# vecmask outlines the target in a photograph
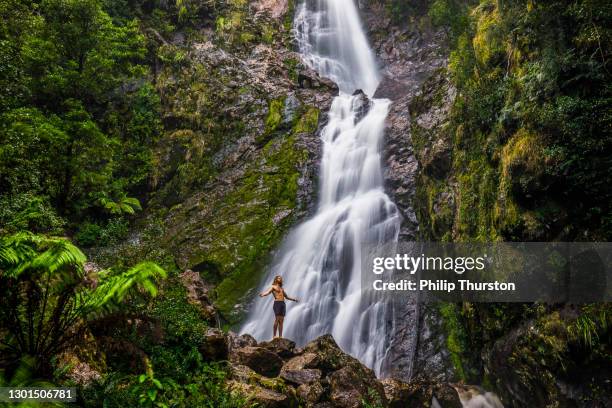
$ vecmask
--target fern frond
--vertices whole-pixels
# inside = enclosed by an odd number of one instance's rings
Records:
[[[81,299],[82,303],[78,306],[83,308],[86,314],[95,313],[107,309],[120,302],[133,290],[138,289],[146,291],[150,296],[156,296],[158,292],[155,282],[168,276],[165,270],[153,262],[143,262],[131,268],[127,271],[116,275],[110,275],[110,271],[105,271],[100,273],[100,282],[96,288],[92,292],[85,294]]]
[[[126,204],[133,208],[135,210],[142,210],[141,204],[140,203],[138,199],[133,197],[125,197],[122,201]]]
[[[119,207],[123,213],[129,214],[131,215],[135,213],[135,210],[129,205],[125,203],[121,203],[120,202]]]

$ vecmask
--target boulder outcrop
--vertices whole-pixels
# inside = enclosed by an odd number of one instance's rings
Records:
[[[286,339],[278,339],[254,344],[251,336],[230,334],[228,341],[230,345],[228,386],[233,393],[237,393],[248,401],[267,407],[307,407],[356,408],[365,406],[386,407],[402,407],[411,404],[429,407],[434,397],[442,407],[461,407],[459,396],[449,384],[423,381],[407,383],[391,379],[379,380],[372,370],[341,350],[331,335],[324,335],[307,344],[301,349],[295,347],[295,343]]]

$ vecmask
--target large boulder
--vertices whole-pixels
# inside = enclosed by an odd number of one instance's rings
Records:
[[[330,386],[330,400],[335,406],[345,408],[356,408],[361,407],[364,400],[376,406],[386,406],[386,400],[385,393],[382,384],[378,381],[371,370],[365,367],[346,366],[330,374],[328,378]]]
[[[272,340],[267,342],[263,342],[258,345],[276,354],[282,358],[290,358],[296,355],[296,343],[288,339],[282,338],[275,338]]]
[[[320,369],[303,369],[297,370],[285,369],[284,366],[281,370],[280,376],[287,381],[292,383],[299,384],[307,384],[312,383],[320,379],[322,374]]]
[[[319,364],[319,357],[314,353],[306,352],[302,354],[291,359],[284,364],[283,369],[298,370],[305,369],[309,369],[316,368]]]
[[[357,360],[341,350],[331,335],[327,334],[319,337],[306,345],[303,349],[305,353],[309,353],[313,354],[317,357],[316,364],[311,367],[314,368],[320,368],[325,374],[339,369],[348,365],[355,366],[361,366],[361,363]]]
[[[206,359],[213,360],[226,360],[228,357],[228,339],[222,330],[215,328],[209,328],[206,332],[203,340],[200,345],[199,350]]]
[[[231,393],[236,394],[246,399],[248,403],[253,403],[260,407],[271,408],[284,408],[296,406],[296,401],[291,399],[289,395],[275,391],[253,384],[246,384],[238,381],[230,380],[227,385]]]
[[[308,407],[312,406],[321,400],[321,399],[324,394],[325,390],[321,382],[317,381],[316,382],[305,384],[299,385],[296,391],[298,398]]]
[[[304,346],[305,357],[308,353],[308,362],[306,366],[319,369],[326,376],[329,383],[330,391],[329,399],[336,407],[356,407],[361,406],[363,400],[368,401],[376,405],[386,405],[385,393],[382,385],[377,379],[373,371],[365,366],[356,359],[341,350],[331,335],[323,335]],[[315,358],[309,355],[311,354],[317,357]],[[299,364],[296,360],[293,364]]]
[[[272,378],[278,376],[281,370],[283,363],[282,359],[276,354],[266,349],[261,347],[249,346],[233,350],[230,360],[232,363],[244,365],[251,368],[256,372],[264,376]]]
[[[318,358],[316,354],[310,353],[306,353],[295,357],[285,363],[281,370],[280,377],[292,383],[299,384],[308,384],[317,381],[322,378],[322,373],[320,369],[315,368],[318,362]]]
[[[227,336],[229,345],[230,355],[233,350],[249,346],[257,346],[257,342],[251,335],[247,334],[238,335],[237,333],[230,331]]]

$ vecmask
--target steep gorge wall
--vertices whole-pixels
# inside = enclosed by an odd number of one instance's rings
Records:
[[[156,166],[150,198],[136,234],[120,251],[124,254],[144,253],[181,270],[190,269],[199,272],[208,284],[215,287],[215,303],[226,323],[238,323],[250,291],[257,286],[270,255],[290,226],[305,216],[314,200],[319,147],[317,131],[323,122],[332,98],[337,92],[336,86],[303,67],[293,47],[290,33],[294,2],[248,2],[233,0],[220,2],[202,18],[197,28],[172,33],[170,38],[159,37],[156,87],[161,96],[164,134],[156,151]]]
[[[600,166],[609,159],[602,146],[609,146],[608,122],[599,105],[607,98],[606,91],[595,84],[608,75],[605,67],[608,50],[598,48],[595,33],[590,42],[582,35],[597,26],[605,39],[609,34],[600,27],[608,17],[603,10],[582,2],[545,4],[484,1],[465,7],[461,29],[449,30],[449,59],[418,85],[420,89],[411,95],[403,114],[408,114],[408,128],[403,132],[410,140],[416,170],[411,173],[413,189],[411,205],[416,215],[419,239],[438,241],[462,241],[605,240],[610,231],[606,219],[610,207],[605,203],[609,190],[591,177],[610,178]],[[424,305],[420,308],[419,337],[413,373],[438,378],[460,379],[498,392],[506,406],[587,406],[610,403],[599,379],[608,376],[603,364],[609,349],[609,304],[566,306],[523,304],[463,304]],[[588,335],[599,339],[591,343],[577,336],[586,321],[589,326]],[[589,23],[582,19],[591,6],[600,11]],[[599,128],[585,126],[584,117],[592,117]],[[572,193],[579,178],[585,190],[579,194]],[[578,62],[591,58],[589,65]],[[588,379],[583,374],[596,372]]]

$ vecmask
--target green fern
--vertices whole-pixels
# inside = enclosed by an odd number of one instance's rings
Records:
[[[143,210],[138,199],[133,197],[128,197],[125,193],[121,193],[116,201],[113,200],[107,197],[102,197],[99,201],[103,208],[113,215],[129,214],[131,215],[138,211]]]
[[[96,286],[88,286],[85,281],[83,268],[86,258],[82,251],[65,238],[41,236],[24,231],[10,236],[0,238],[0,327],[7,328],[0,339],[0,362],[15,364],[20,359],[28,355],[37,357],[39,364],[48,366],[50,357],[60,352],[79,336],[87,320],[102,316],[118,307],[121,302],[133,294],[143,294],[153,296],[157,294],[156,282],[166,277],[166,272],[155,263],[143,262],[123,272],[108,270],[99,272]]]
[[[120,274],[112,274],[110,270],[99,272],[100,282],[94,290],[88,291],[86,296],[79,297],[79,307],[85,316],[89,316],[94,315],[98,317],[106,311],[110,311],[118,304],[135,288],[152,296],[156,296],[158,292],[155,282],[167,276],[166,271],[153,262],[143,262]]]

